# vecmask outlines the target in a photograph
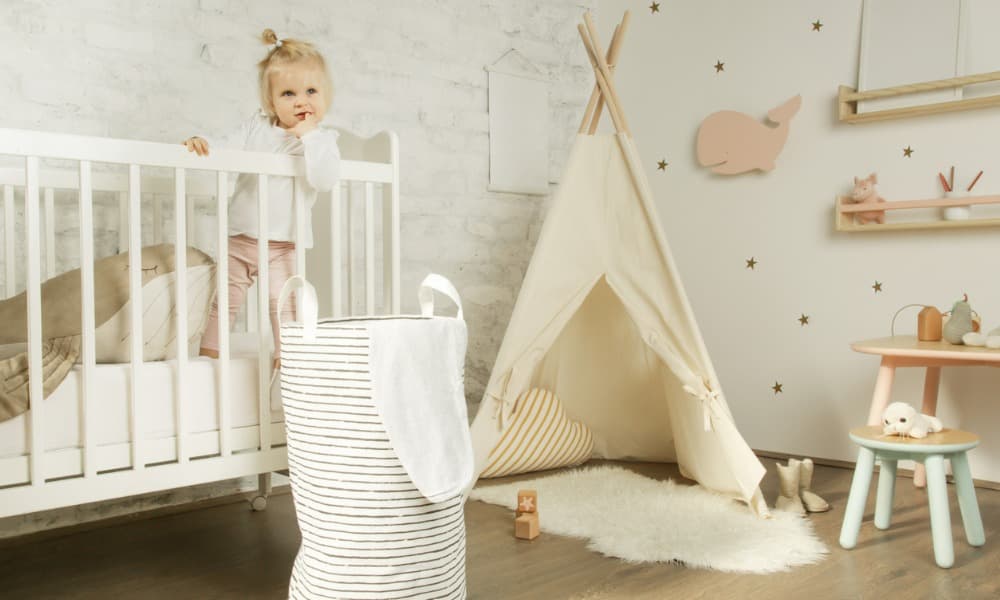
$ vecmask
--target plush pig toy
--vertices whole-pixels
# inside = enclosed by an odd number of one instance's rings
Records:
[[[941,421],[935,417],[918,413],[911,405],[901,402],[895,402],[888,405],[883,415],[883,434],[888,435],[896,435],[915,438],[925,438],[929,432],[940,432],[943,428]]]
[[[878,182],[876,173],[872,173],[864,179],[854,177],[854,188],[850,198],[854,203],[875,205],[886,202],[877,192],[875,186]],[[863,224],[874,221],[880,224],[885,223],[885,211],[866,211],[855,213],[856,223]]]

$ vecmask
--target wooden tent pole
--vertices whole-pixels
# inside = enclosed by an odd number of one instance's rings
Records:
[[[587,128],[588,122],[590,122],[593,129],[593,121],[599,120],[600,111],[603,104],[603,99],[600,93],[600,89],[596,81],[579,128],[578,133],[582,134],[587,132]],[[612,54],[616,45],[621,27],[619,24],[615,29],[610,47],[608,51],[608,60],[613,66],[614,58]],[[597,112],[595,117],[595,107]]]
[[[587,123],[593,119],[595,107],[600,115],[600,107],[603,103],[601,96],[601,89],[595,81],[594,89],[590,94],[590,100],[587,104],[587,109],[583,111],[583,120],[580,121],[580,128],[576,133],[583,133],[587,131]],[[611,37],[611,48],[608,48],[608,62],[614,65],[614,60],[611,56],[611,52],[614,48],[615,42],[618,38],[618,32],[621,27],[620,24],[615,30]]]
[[[598,67],[594,49],[588,36],[585,26],[581,24],[578,27],[580,35],[587,50],[588,57],[594,70],[596,80],[601,92],[606,98],[610,98],[610,92],[608,84],[605,79],[603,74]],[[609,103],[609,111],[616,130],[621,132],[622,128],[617,112],[614,109],[613,103]]]
[[[630,11],[626,10],[623,16],[621,23],[616,27],[614,35],[611,42],[611,47],[608,53],[608,65],[612,75],[616,67],[621,46],[628,24],[630,16]],[[596,131],[599,123],[604,102],[603,96],[600,96],[597,103],[595,112],[591,121],[588,133],[592,136]],[[595,85],[595,93],[599,92],[599,88]]]
[[[591,14],[588,12],[583,15],[592,50],[591,55],[596,62],[595,69],[599,71],[604,79],[606,90],[602,88],[605,102],[608,106],[609,111],[613,115],[617,114],[617,119],[620,124],[617,131],[631,135],[627,122],[621,109],[621,104],[611,80],[610,71],[603,55],[599,54],[595,50],[600,44],[596,29]]]
[[[634,161],[631,152],[631,136],[620,110],[620,104],[606,75],[608,70],[605,62],[602,69],[603,58],[595,50],[596,42],[593,38],[593,23],[588,12],[584,17],[590,26],[590,32],[582,25],[577,26],[595,72],[595,76],[617,132],[625,136],[619,135],[618,140],[623,152],[628,172],[637,194],[642,196],[646,187],[644,183],[644,176],[639,167]]]

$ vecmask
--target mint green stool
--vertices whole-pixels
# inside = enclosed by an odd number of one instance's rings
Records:
[[[856,546],[876,457],[881,463],[874,520],[875,527],[885,530],[890,525],[897,467],[897,461],[906,459],[922,462],[926,468],[929,508],[935,560],[941,568],[950,568],[954,562],[950,512],[945,475],[944,459],[950,459],[967,541],[971,546],[982,546],[986,541],[966,452],[979,444],[979,437],[966,431],[946,429],[919,439],[883,435],[881,426],[866,426],[850,430],[849,437],[861,447],[846,507],[840,538],[840,545],[847,550]]]

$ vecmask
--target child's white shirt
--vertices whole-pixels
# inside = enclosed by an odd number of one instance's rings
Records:
[[[268,177],[268,239],[274,241],[290,241],[302,244],[305,249],[313,246],[311,211],[319,191],[329,191],[339,181],[340,165],[340,154],[337,142],[339,134],[336,130],[319,127],[299,138],[287,130],[272,124],[269,117],[259,111],[243,123],[238,131],[222,138],[202,137],[208,141],[210,149],[214,147],[304,156],[306,166],[305,215],[303,237],[301,241],[295,239],[295,220],[293,182],[292,177]],[[228,230],[230,235],[245,234],[259,239],[257,211],[257,175],[240,173],[237,178],[234,192],[229,202],[229,221]]]

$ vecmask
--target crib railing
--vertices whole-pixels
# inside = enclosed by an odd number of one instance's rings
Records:
[[[43,196],[42,212],[44,224],[42,235],[45,262],[43,274],[47,278],[56,275],[54,243],[54,193],[61,191],[79,191],[79,169],[42,169],[39,177]],[[109,192],[117,196],[118,210],[118,252],[126,252],[128,248],[128,174],[98,172],[92,174],[91,191]],[[13,256],[15,239],[15,189],[23,189],[25,185],[25,172],[23,168],[0,167],[0,186],[3,192],[5,256]],[[153,224],[152,243],[157,244],[164,242],[163,217],[163,204],[173,197],[175,180],[171,177],[151,176],[147,174],[142,178],[142,194],[151,196],[153,208]],[[203,179],[187,180],[187,198],[204,202],[215,199],[215,185],[208,185]],[[6,264],[4,298],[16,294],[16,274],[13,260]],[[195,218],[195,202],[186,202],[186,229],[193,234]],[[190,241],[195,242],[192,235]]]
[[[215,202],[216,291],[220,332],[229,332],[227,247],[228,243],[228,198],[235,173],[251,174],[258,178],[258,231],[268,231],[268,177],[293,177],[296,239],[303,239],[305,212],[304,162],[299,157],[214,149],[209,157],[198,157],[178,145],[6,129],[0,129],[0,155],[23,160],[23,168],[0,168],[0,185],[3,191],[5,289],[7,298],[16,292],[15,193],[23,189],[26,260],[25,288],[28,313],[29,394],[31,406],[42,405],[42,359],[41,282],[55,274],[55,190],[73,190],[79,194],[82,340],[82,425],[79,469],[51,468],[46,461],[44,410],[28,410],[27,478],[11,480],[10,473],[21,470],[0,457],[0,486],[21,485],[0,490],[0,517],[111,497],[191,484],[191,476],[181,468],[198,457],[199,481],[235,476],[232,470],[206,468],[203,450],[195,457],[189,443],[184,411],[189,357],[187,346],[186,249],[196,217],[191,198],[212,198]],[[94,438],[91,405],[95,367],[94,191],[119,194],[119,251],[127,250],[131,256],[141,256],[142,194],[153,194],[153,243],[164,241],[162,204],[173,200],[176,274],[175,299],[177,361],[174,406],[176,435],[172,461],[148,454],[139,424],[143,361],[141,260],[130,260],[128,272],[131,328],[129,409],[130,471],[139,475],[148,467],[157,470],[156,484],[148,477],[122,481],[120,472],[106,474]],[[366,141],[343,133],[341,183],[316,203],[328,220],[312,220],[317,246],[309,261],[316,271],[307,273],[307,253],[302,245],[296,246],[296,270],[327,291],[329,312],[336,316],[348,315],[356,305],[367,314],[376,314],[375,190],[382,191],[381,312],[399,312],[399,234],[398,145],[394,134],[388,132]],[[259,390],[258,452],[265,455],[275,449],[270,416],[270,380],[267,243],[258,244],[259,272],[255,306],[249,307],[257,322]],[[229,395],[230,336],[219,335],[218,386],[218,443],[213,457],[224,460],[234,455]],[[352,206],[353,189],[364,188],[362,239],[357,239]],[[67,497],[29,493],[58,483],[71,492]],[[76,161],[77,168],[40,169],[40,160]],[[127,175],[93,170],[95,164],[127,165]],[[209,184],[187,177],[188,170],[213,172],[215,180]],[[143,175],[146,166],[172,170],[173,177]],[[274,454],[250,470],[261,472],[275,468]],[[117,481],[102,491],[94,480]],[[364,160],[350,160],[352,150]],[[31,489],[22,494],[11,493],[26,487]],[[363,294],[363,303],[352,300]],[[283,439],[283,430],[273,432]],[[73,478],[84,480],[73,486]]]

